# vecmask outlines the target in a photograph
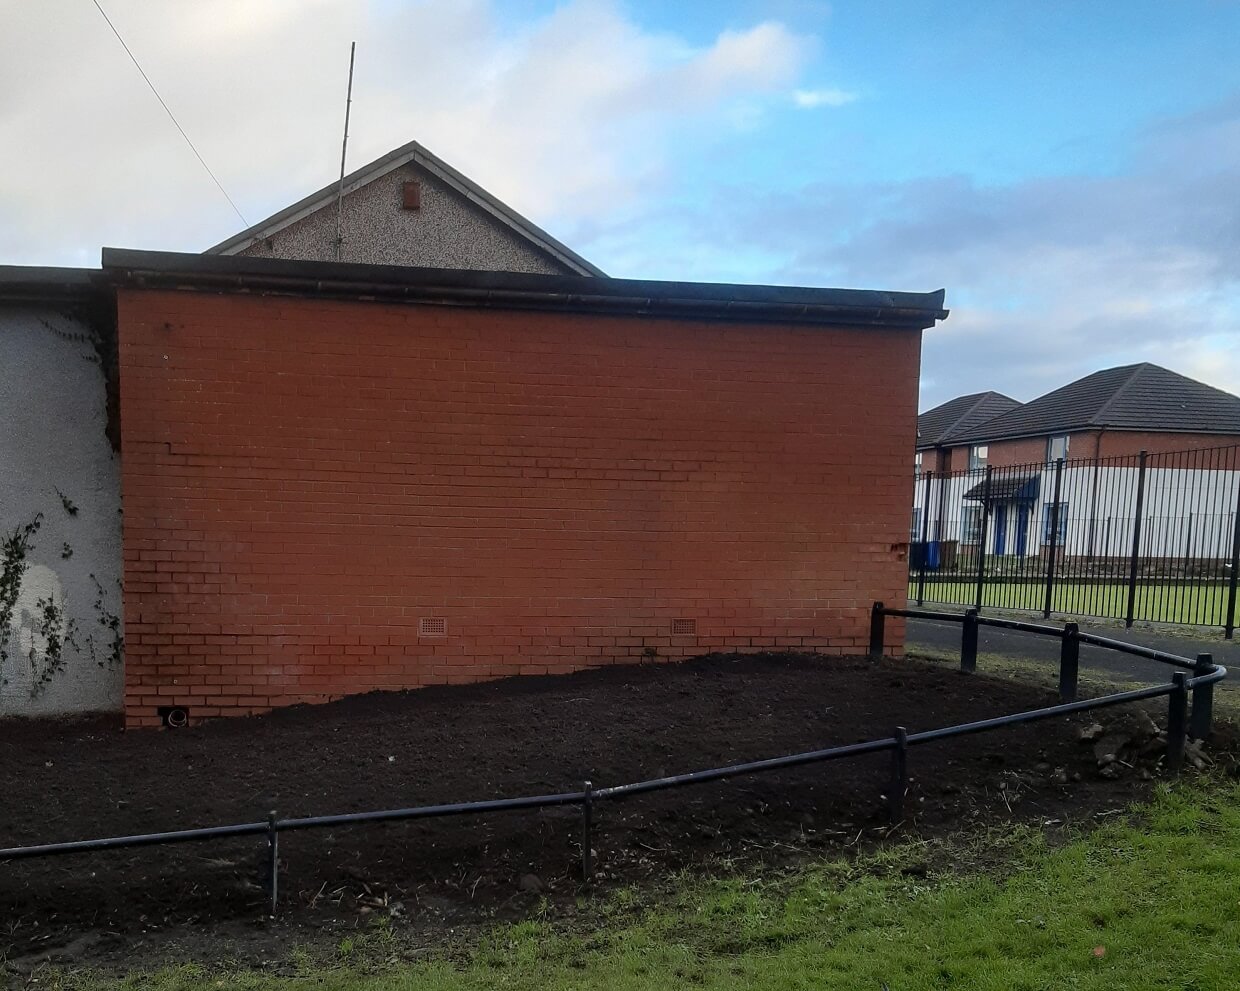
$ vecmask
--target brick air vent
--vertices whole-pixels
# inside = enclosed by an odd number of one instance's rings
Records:
[[[695,619],[673,619],[671,622],[671,635],[687,636],[696,635],[697,630]]]
[[[447,635],[446,619],[442,618],[428,618],[419,619],[418,632],[419,636],[432,637],[441,637]]]

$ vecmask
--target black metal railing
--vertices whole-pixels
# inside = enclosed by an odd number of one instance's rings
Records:
[[[1230,640],[1236,627],[1240,549],[1240,445],[1197,450],[982,467],[964,471],[926,472],[915,479],[910,540],[909,597],[920,606],[932,602],[1037,612],[1048,618],[1053,613],[1121,619],[1131,628],[1135,620],[1222,627]]]
[[[592,877],[592,831],[595,804],[637,795],[880,752],[891,752],[890,772],[884,784],[892,824],[904,820],[904,802],[908,787],[907,748],[1054,717],[1168,696],[1167,764],[1171,772],[1180,771],[1188,736],[1203,740],[1212,730],[1213,686],[1228,673],[1206,653],[1192,659],[1145,647],[1083,633],[1072,622],[1062,628],[1002,619],[982,618],[972,609],[963,614],[914,609],[895,609],[876,602],[871,611],[870,655],[877,659],[883,655],[887,616],[912,617],[962,625],[961,670],[971,672],[977,669],[978,626],[986,625],[1060,638],[1062,645],[1059,692],[1062,701],[1056,705],[912,733],[898,726],[889,737],[600,788],[587,781],[579,791],[418,807],[281,819],[272,811],[264,821],[0,849],[0,862],[157,845],[188,843],[243,836],[262,836],[266,838],[265,880],[271,914],[275,915],[279,901],[279,837],[282,832],[461,815],[475,815],[573,805],[582,808],[581,871],[587,884]],[[1077,700],[1079,646],[1083,643],[1155,660],[1178,668],[1170,683]]]

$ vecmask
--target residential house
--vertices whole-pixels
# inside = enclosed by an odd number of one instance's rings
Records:
[[[1015,404],[993,416],[959,425],[938,438],[935,447],[945,452],[950,463],[945,470],[1056,461],[1060,458],[1100,458],[1134,455],[1143,450],[1150,454],[1240,444],[1240,398],[1152,363],[1142,363],[1097,371],[1024,404]],[[936,409],[918,418],[934,421]]]
[[[336,181],[209,249],[208,254],[423,267],[598,276],[605,273],[416,142],[409,142],[346,176],[343,185]]]
[[[921,414],[912,529],[915,541],[924,542],[928,565],[949,564],[961,546],[977,545],[985,533],[987,554],[1020,558],[1045,554],[1052,545],[1065,555],[1107,560],[1128,554],[1136,534],[1143,554],[1184,559],[1221,559],[1230,555],[1236,519],[1237,446],[1240,442],[1240,398],[1159,366],[1145,363],[1100,370],[1022,405],[992,392],[963,397]]]
[[[967,431],[984,423],[994,417],[1020,406],[1019,402],[998,392],[988,391],[958,397],[919,415],[915,465],[917,476],[926,471],[944,472],[967,467],[967,463],[953,464],[951,447],[944,442],[957,431]]]

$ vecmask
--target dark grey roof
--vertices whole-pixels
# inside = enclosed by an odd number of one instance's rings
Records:
[[[234,291],[277,292],[311,296],[579,312],[655,315],[733,321],[889,327],[919,331],[946,317],[943,290],[921,293],[866,290],[632,280],[573,275],[552,275],[289,260],[235,256],[151,252],[103,248],[103,270],[118,285]]]
[[[1038,498],[1040,485],[1040,475],[1015,475],[1000,474],[992,476],[988,484],[984,478],[964,493],[963,499],[971,501],[986,502],[1033,502]]]
[[[411,141],[347,175],[343,183],[345,195],[406,164],[415,164],[438,178],[466,199],[510,228],[527,241],[578,274],[603,277],[605,273],[415,141]],[[260,222],[206,250],[207,254],[235,254],[257,239],[268,236],[333,202],[341,186],[337,180]]]
[[[944,439],[956,431],[969,430],[981,423],[1020,405],[1017,400],[991,390],[959,397],[918,415],[918,449],[935,447]]]
[[[1240,398],[1148,362],[1098,371],[970,428],[954,431],[947,439],[952,445],[1051,435],[1103,427],[1110,429],[1215,434],[1240,434]]]

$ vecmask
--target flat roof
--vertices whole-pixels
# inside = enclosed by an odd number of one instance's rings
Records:
[[[497,272],[308,261],[103,248],[103,272],[109,285],[127,287],[245,292],[482,307],[659,316],[734,321],[890,327],[923,330],[946,317],[943,289],[928,293],[620,279],[608,277]]]
[[[74,268],[26,266],[0,266],[0,300],[7,301],[37,302],[96,301],[109,292],[105,275],[101,270]]]

